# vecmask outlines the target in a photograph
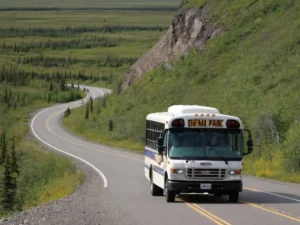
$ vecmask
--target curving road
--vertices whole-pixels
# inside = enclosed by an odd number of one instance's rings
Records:
[[[89,166],[98,173],[97,179],[101,181],[102,186],[99,186],[99,194],[108,196],[112,199],[111,204],[116,204],[118,208],[130,215],[130,224],[148,225],[157,224],[172,225],[179,224],[198,225],[223,224],[221,225],[238,224],[249,225],[255,224],[266,225],[283,224],[287,225],[300,224],[300,186],[297,185],[259,179],[252,177],[244,177],[244,190],[241,194],[239,203],[235,204],[230,204],[226,196],[220,199],[215,199],[214,197],[206,195],[200,196],[186,196],[181,199],[176,199],[176,203],[167,203],[164,197],[152,197],[150,194],[150,187],[148,182],[144,176],[144,160],[143,155],[130,152],[89,142],[83,139],[70,134],[63,127],[60,121],[64,111],[68,107],[77,107],[81,105],[82,100],[70,103],[58,105],[48,108],[39,112],[31,121],[31,129],[36,138],[48,146],[55,150],[73,157]],[[83,101],[88,101],[89,96],[97,98],[109,93],[109,90],[101,88],[87,87],[89,91],[88,96]]]

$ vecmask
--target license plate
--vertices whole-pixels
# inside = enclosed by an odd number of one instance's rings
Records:
[[[202,183],[201,185],[200,183],[200,188],[206,190],[210,190],[211,188],[211,184],[207,183]]]

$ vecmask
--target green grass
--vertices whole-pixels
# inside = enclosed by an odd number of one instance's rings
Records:
[[[86,121],[83,115],[83,108],[76,109],[64,122],[71,130],[83,136],[107,143],[121,143],[125,140],[124,148],[143,150],[145,129],[145,118],[148,113],[160,111],[166,111],[168,106],[175,104],[197,104],[218,107],[222,113],[238,116],[242,119],[246,127],[251,129],[254,137],[255,149],[252,155],[245,157],[245,164],[244,173],[281,180],[300,183],[300,144],[297,138],[300,131],[299,96],[300,79],[298,79],[300,47],[299,43],[300,25],[298,14],[300,7],[299,1],[289,0],[269,0],[264,2],[251,0],[233,1],[228,0],[212,1],[192,0],[186,7],[199,7],[208,2],[211,9],[207,16],[209,22],[225,30],[224,35],[209,41],[201,55],[193,51],[189,55],[178,60],[175,67],[170,71],[158,68],[150,72],[130,88],[119,95],[113,94],[107,101],[107,108],[101,108],[101,113],[93,115]],[[108,122],[111,118],[115,125],[113,133],[108,131]],[[85,128],[83,134],[80,130],[81,126]]]
[[[17,198],[21,204],[21,210],[26,210],[52,201],[66,196],[70,194],[83,182],[84,176],[81,171],[77,169],[74,163],[64,157],[56,155],[45,150],[41,151],[40,144],[35,141],[32,140],[21,143],[23,147],[19,147],[21,156],[23,160],[21,169],[22,173],[18,181],[18,187]],[[38,161],[40,163],[34,163]]]
[[[133,151],[140,152],[143,147],[142,143],[134,143],[129,139],[121,138],[117,138],[116,132],[108,132],[108,115],[103,115],[102,110],[103,110],[102,101],[94,101],[94,111],[90,112],[90,116],[88,120],[85,119],[85,114],[86,106],[75,109],[72,110],[69,116],[64,118],[63,121],[64,125],[73,133],[77,135],[82,136],[86,138],[95,142],[105,144],[107,145],[120,147],[129,149]],[[123,133],[125,135],[130,132],[130,124],[122,124],[124,125],[117,125],[118,129],[121,126],[124,128]],[[78,118],[75,122],[74,118]]]

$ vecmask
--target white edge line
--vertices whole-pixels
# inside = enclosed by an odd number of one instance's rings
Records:
[[[79,160],[85,163],[91,167],[95,170],[96,170],[103,180],[104,184],[104,188],[106,188],[108,185],[107,179],[103,173],[97,168],[93,165],[85,160],[81,158],[71,154],[53,146],[46,142],[37,135],[33,128],[33,124],[36,118],[42,113],[48,110],[48,108],[47,108],[35,115],[31,123],[31,129],[34,135],[42,142],[48,146],[58,151],[70,156]]]
[[[298,202],[300,202],[300,200],[298,199],[293,198],[282,195],[277,194],[270,192],[263,192],[262,190],[262,193],[264,193],[272,195],[283,198]]]

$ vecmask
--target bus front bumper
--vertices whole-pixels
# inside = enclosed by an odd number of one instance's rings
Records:
[[[241,180],[235,181],[181,181],[169,180],[168,183],[168,189],[173,192],[180,193],[206,193],[206,192],[210,194],[228,194],[234,192],[241,192],[243,188],[243,184]]]

